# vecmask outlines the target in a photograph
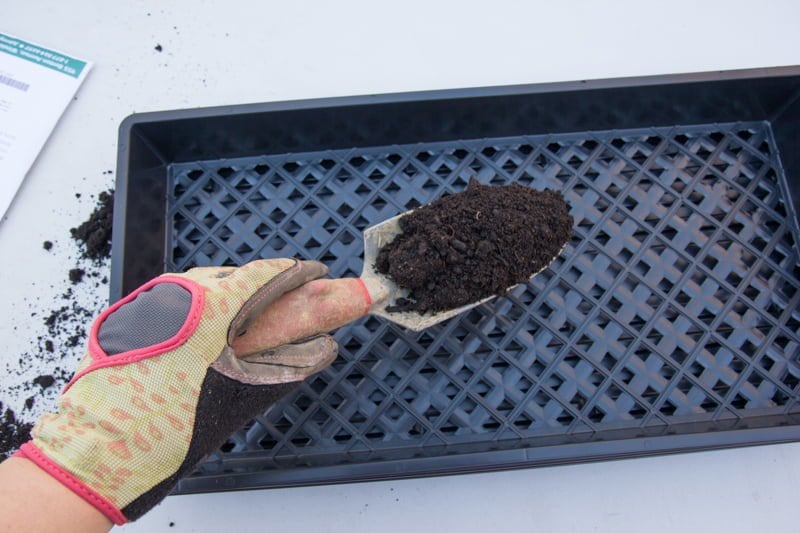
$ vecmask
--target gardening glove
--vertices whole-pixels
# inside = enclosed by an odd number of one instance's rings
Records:
[[[248,354],[234,354],[233,341],[272,303],[283,294],[327,273],[326,266],[316,262],[288,259],[259,260],[240,267],[196,268],[182,274],[165,274],[149,282],[102,313],[91,328],[87,353],[60,397],[56,414],[45,414],[34,427],[32,441],[24,444],[18,454],[31,460],[118,524],[137,519],[162,500],[182,477],[190,474],[206,455],[220,447],[231,433],[298,386],[300,381],[332,363],[338,348],[331,336],[317,335],[298,342]]]

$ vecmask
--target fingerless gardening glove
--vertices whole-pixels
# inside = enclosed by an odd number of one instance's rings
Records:
[[[32,441],[24,444],[18,454],[31,460],[118,524],[137,519],[162,500],[182,477],[189,474],[207,454],[217,449],[232,432],[296,387],[301,380],[331,364],[338,348],[331,337],[324,335],[250,354],[234,354],[231,344],[279,296],[327,273],[324,264],[281,259],[256,261],[237,268],[195,268],[183,274],[167,274],[154,279],[105,311],[92,326],[86,355],[60,397],[56,414],[45,414],[34,427]]]

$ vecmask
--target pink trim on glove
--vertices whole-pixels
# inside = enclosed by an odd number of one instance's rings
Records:
[[[355,278],[359,283],[360,288],[362,289],[366,306],[364,313],[365,315],[369,313],[370,308],[372,304],[372,300],[368,289],[365,283],[362,278],[358,277],[359,278]]]
[[[26,442],[14,456],[23,457],[33,462],[54,478],[101,512],[108,518],[117,525],[123,525],[128,521],[121,511],[108,500],[63,469],[47,456],[31,442]]]
[[[65,393],[78,379],[88,373],[101,368],[132,363],[170,351],[182,345],[195,331],[200,321],[204,305],[205,295],[203,288],[198,284],[183,277],[171,275],[163,275],[148,282],[104,311],[94,323],[89,336],[88,351],[94,362],[88,367],[74,375],[61,392]],[[192,296],[191,304],[186,320],[181,328],[175,336],[160,343],[143,348],[132,350],[111,356],[107,355],[100,345],[98,337],[100,326],[109,316],[122,306],[132,301],[140,294],[162,283],[172,283],[177,284],[188,290]]]

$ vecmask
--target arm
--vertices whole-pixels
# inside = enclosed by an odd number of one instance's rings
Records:
[[[0,532],[26,532],[57,531],[65,533],[104,533],[111,529],[113,523],[95,508],[26,458],[12,457],[0,464]]]
[[[257,261],[239,268],[199,268],[180,275],[165,275],[152,281],[102,313],[91,329],[87,354],[58,401],[57,412],[43,415],[32,432],[33,440],[23,445],[19,453],[0,466],[0,531],[107,531],[112,524],[134,520],[158,503],[182,477],[189,474],[206,455],[219,447],[232,432],[296,387],[300,381],[330,364],[336,356],[336,342],[320,333],[360,317],[369,309],[368,295],[357,280],[313,280],[326,272],[320,263],[283,260]]]

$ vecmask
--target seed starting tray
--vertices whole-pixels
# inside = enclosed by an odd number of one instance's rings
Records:
[[[292,256],[323,261],[334,277],[356,276],[362,270],[362,230],[399,213],[464,188],[471,177],[490,184],[518,183],[563,191],[575,221],[573,238],[553,265],[524,286],[444,323],[416,333],[371,316],[336,331],[341,355],[332,366],[306,380],[298,391],[249,423],[176,488],[183,493],[460,473],[798,440],[800,436],[800,265],[796,211],[800,172],[800,68],[781,69],[335,99],[142,114],[129,117],[121,127],[112,270],[112,301],[156,274],[208,265],[241,264],[254,259]]]

